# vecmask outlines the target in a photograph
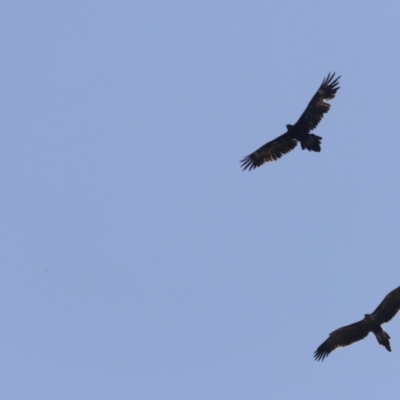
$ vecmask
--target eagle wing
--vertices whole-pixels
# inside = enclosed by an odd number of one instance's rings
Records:
[[[344,347],[361,340],[365,338],[370,332],[369,325],[364,319],[360,321],[352,324],[338,329],[332,332],[327,340],[320,345],[314,353],[314,358],[318,361],[322,361],[334,350],[339,347]]]
[[[389,293],[383,300],[372,314],[380,324],[386,323],[390,321],[397,313],[400,309],[400,286]]]
[[[330,104],[325,101],[334,98],[336,93],[339,88],[338,83],[340,76],[334,79],[336,73],[330,74],[323,80],[321,85],[309,103],[307,107],[299,119],[294,126],[295,128],[308,133],[315,129],[322,119],[324,114],[328,112],[330,108]]]
[[[296,146],[298,142],[292,136],[292,135],[287,132],[286,133],[271,141],[267,143],[251,154],[245,157],[241,161],[241,167],[245,170],[249,167],[249,171],[267,162],[276,160],[293,150]]]

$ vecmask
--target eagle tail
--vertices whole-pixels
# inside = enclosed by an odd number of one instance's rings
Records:
[[[301,146],[303,150],[306,149],[310,151],[320,152],[321,150],[321,143],[322,137],[313,134],[309,134],[306,139],[302,140],[301,142]]]
[[[389,341],[390,337],[386,332],[382,330],[382,331],[375,334],[379,344],[383,346],[390,352],[391,352],[391,348],[390,343]]]

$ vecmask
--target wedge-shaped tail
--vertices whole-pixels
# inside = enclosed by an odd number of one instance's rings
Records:
[[[306,149],[310,151],[319,152],[321,151],[321,143],[322,137],[313,134],[309,134],[302,142],[301,140],[301,146],[303,150]]]

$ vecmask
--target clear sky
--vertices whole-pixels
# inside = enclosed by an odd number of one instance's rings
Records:
[[[322,364],[313,360],[313,353],[335,328],[355,322],[374,309],[389,291],[400,285],[400,195],[399,182],[400,2],[344,1],[335,2],[284,0],[254,1],[2,1],[0,7],[1,130],[0,141],[0,274],[0,399],[93,399],[184,400],[393,398],[399,395],[400,316],[383,327],[392,336],[392,353],[387,352],[371,335],[353,346],[333,352]],[[298,148],[281,159],[250,172],[241,170],[239,160],[285,131],[285,125],[296,121],[329,71],[342,75],[339,92],[315,133],[323,137],[321,153],[309,153]]]

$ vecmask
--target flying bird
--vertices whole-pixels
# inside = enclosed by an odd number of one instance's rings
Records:
[[[340,76],[334,79],[335,73],[331,74],[329,73],[309,103],[307,107],[297,122],[293,125],[286,124],[287,132],[275,139],[267,143],[251,154],[245,157],[241,161],[241,167],[245,170],[249,167],[249,171],[267,162],[276,160],[292,150],[296,147],[298,142],[300,142],[302,149],[306,149],[310,151],[320,152],[322,137],[309,133],[315,129],[322,119],[325,113],[329,111],[331,105],[325,101],[330,100],[334,98],[336,93],[339,88],[339,80]]]
[[[322,361],[334,350],[339,347],[345,347],[363,339],[371,332],[373,332],[379,344],[383,346],[391,353],[390,341],[389,343],[390,336],[382,329],[381,325],[390,321],[397,313],[400,309],[400,286],[389,293],[383,300],[372,314],[365,314],[364,319],[360,321],[338,329],[332,332],[327,340],[320,345],[314,353],[314,358],[318,361]]]

